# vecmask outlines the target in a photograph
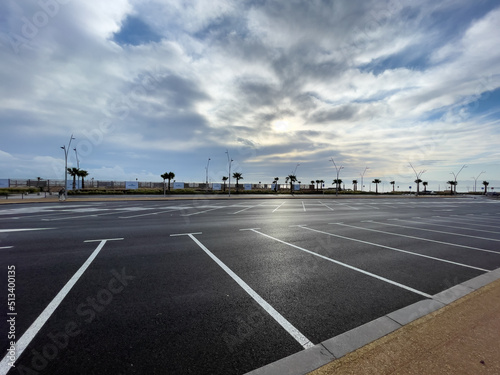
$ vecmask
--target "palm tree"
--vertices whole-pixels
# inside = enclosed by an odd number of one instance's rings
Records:
[[[353,189],[355,193],[357,190],[357,186],[358,182],[356,179],[352,181],[353,185]]]
[[[334,185],[335,183],[336,187],[336,192],[338,192],[340,188],[340,183],[341,185],[342,181],[341,179],[334,179],[333,182]]]
[[[243,179],[242,173],[236,172],[234,172],[232,177],[236,179],[236,192],[238,192],[239,184],[239,180],[242,179]]]
[[[314,185],[315,181],[314,180],[310,180],[312,181],[310,182],[313,187],[313,191],[314,189]]]
[[[286,179],[288,181],[289,179],[290,183],[290,191],[292,195],[293,193],[293,183],[297,181],[297,177],[293,174],[289,174],[291,175],[288,175]]]
[[[390,183],[393,187],[393,194],[395,191],[395,181],[391,181]]]
[[[175,178],[175,173],[171,172],[168,172],[167,176],[168,184],[168,191],[170,194],[170,181]]]
[[[82,189],[84,189],[84,178],[88,176],[88,171],[84,170],[79,170],[78,175],[78,176],[82,178]]]
[[[322,189],[323,187],[323,185],[325,181],[323,180],[318,181],[320,182]]]
[[[73,177],[73,189],[71,190],[76,190],[76,177],[78,176],[79,170],[78,168],[72,167],[67,169],[69,174]]]
[[[420,178],[418,178],[414,181],[417,185],[417,192],[416,194],[418,197],[419,193],[419,186],[422,181]]]
[[[426,189],[428,185],[428,183],[429,182],[425,181],[422,183],[424,187],[424,193],[427,193],[427,190]]]
[[[166,190],[165,181],[168,177],[168,172],[166,172],[160,176],[163,180],[163,195],[165,195],[166,194]]]
[[[279,177],[275,177],[274,181],[273,182],[275,185],[275,192],[279,191],[278,190],[278,183]]]
[[[375,179],[371,182],[376,184],[376,194],[378,194],[378,184],[382,182],[380,179]]]
[[[316,181],[315,179],[316,185],[316,189],[318,190],[319,189],[319,185],[320,181],[318,178]]]
[[[483,181],[483,183],[482,183],[484,186],[485,193],[484,193],[486,196],[487,192],[487,188],[489,184],[489,182],[487,181]]]
[[[226,182],[228,179],[228,177],[227,176],[223,176],[222,178],[223,184],[223,190],[225,193],[226,186]]]

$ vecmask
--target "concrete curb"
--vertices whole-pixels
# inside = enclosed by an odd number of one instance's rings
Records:
[[[315,370],[393,332],[399,329],[404,329],[405,325],[436,311],[469,294],[495,281],[500,279],[500,268],[481,275],[434,295],[432,299],[425,299],[381,317],[356,328],[327,340],[315,346],[282,359],[247,373],[246,375],[280,375],[284,374],[295,375],[303,375]]]

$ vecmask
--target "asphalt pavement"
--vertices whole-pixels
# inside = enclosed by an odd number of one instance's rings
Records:
[[[222,374],[307,373],[446,305],[497,278],[500,261],[500,201],[483,198],[372,198],[356,199],[300,198],[290,199],[220,199],[94,201],[73,199],[63,202],[10,204],[0,206],[1,290],[14,289],[1,295],[0,303],[7,316],[0,325],[2,353],[7,353],[0,364],[0,374],[145,374]],[[10,351],[10,341],[18,342]]]

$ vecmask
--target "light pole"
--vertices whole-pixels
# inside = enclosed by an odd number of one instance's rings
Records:
[[[478,176],[474,178],[474,176],[472,177],[474,180],[475,181],[474,186],[474,192],[476,192],[476,187],[478,178],[484,173],[486,172],[484,171],[482,171]]]
[[[228,195],[230,199],[231,186],[230,184],[231,174],[231,164],[233,160],[232,158],[231,160],[228,151],[229,150],[226,150],[227,157],[228,161],[229,169],[228,184],[229,188],[228,189],[229,192]]]
[[[416,196],[420,195],[419,194],[419,186],[420,182],[417,181],[419,181],[422,174],[426,172],[426,170],[423,170],[417,173],[415,169],[414,168],[410,162],[409,164],[410,166],[414,172],[416,177],[416,181],[415,181],[417,184],[417,191]]]
[[[78,170],[80,169],[79,166],[79,161],[76,146],[74,149],[76,157],[77,164],[77,168]],[[80,189],[79,184],[80,186],[80,176],[78,176],[78,185],[77,190],[79,190]]]
[[[363,193],[363,180],[366,170],[370,169],[369,167],[365,167],[365,169],[361,175],[360,173],[361,179],[361,190]]]
[[[208,159],[206,169],[206,191],[208,194],[208,173],[209,163],[211,159],[209,157]]]
[[[67,166],[68,152],[70,148],[71,142],[74,138],[72,133],[68,145],[68,147],[64,146],[60,147],[64,150],[65,158],[65,179],[64,194],[65,200],[67,197]]]
[[[292,174],[295,176],[296,176],[296,171],[298,167],[299,165],[300,167],[300,163],[297,163],[297,164]]]
[[[338,196],[339,180],[339,178],[340,170],[344,168],[343,166],[337,167],[335,162],[333,158],[333,156],[330,160],[334,165],[336,169],[336,196]]]
[[[450,173],[453,174],[454,178],[454,183],[455,181],[454,188],[454,194],[456,194],[457,178],[459,174],[463,169],[467,167],[467,165],[463,165],[457,174],[456,174],[453,172]]]

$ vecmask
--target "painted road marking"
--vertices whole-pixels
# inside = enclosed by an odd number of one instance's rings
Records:
[[[86,261],[61,290],[43,311],[16,343],[16,360],[21,357],[23,352],[54,312],[73,287],[99,253],[106,243],[103,239]],[[11,368],[8,364],[10,360],[6,354],[0,363],[0,374],[6,374]]]
[[[22,229],[0,229],[0,233],[14,232],[27,231],[31,231],[46,230],[57,229],[55,228],[24,228]]]
[[[488,272],[489,270],[460,263],[451,261],[444,259],[426,255],[409,251],[378,244],[348,237],[321,231],[309,228],[303,228],[336,237],[362,243],[384,248],[409,254],[426,258],[456,265],[469,268],[476,269],[481,271]],[[344,226],[359,229],[370,231],[386,233],[386,232],[360,227],[345,224],[341,223],[328,223],[332,224]]]
[[[83,215],[77,216],[63,217],[51,219],[40,219],[43,221],[57,221],[69,219],[83,218],[88,217],[93,217],[109,215],[119,214],[122,212],[110,212],[112,213],[95,214]]]
[[[282,203],[272,211],[273,213],[278,210],[281,206],[285,204],[285,201]]]
[[[495,239],[468,235],[450,232],[434,230],[409,226],[385,223],[381,223],[374,221],[372,222],[375,223],[398,227],[409,229],[413,229],[422,231],[426,231],[438,233],[451,235],[465,237],[479,239],[500,242],[500,239]],[[398,219],[394,219],[395,221],[400,220]]]
[[[389,232],[378,230],[364,228],[360,227],[360,229],[366,230],[377,231],[386,234],[404,237],[425,241],[431,242],[438,243],[451,246],[464,248],[473,250],[480,251],[497,254],[500,254],[498,251],[489,250],[470,246],[464,245],[435,240],[420,237],[401,234]],[[376,222],[374,221],[368,220],[366,221],[361,221],[364,222],[370,222],[374,223],[383,224],[383,223]],[[331,224],[344,224],[342,223],[328,223]]]
[[[228,206],[221,206],[219,207],[220,206],[213,208],[207,210],[195,212],[195,213],[180,215],[183,216],[189,216],[196,215],[204,213],[215,210],[223,208],[225,208]]]
[[[3,246],[5,247],[0,247],[0,251],[2,249],[9,249],[14,247],[12,246]]]
[[[478,232],[483,232],[487,233],[500,234],[500,232],[496,231],[492,231],[462,227],[454,226],[441,224],[431,223],[421,222],[417,222],[410,220],[402,219],[398,219],[398,221],[408,222],[412,223],[416,223],[424,225],[438,226],[445,227],[450,227],[456,229],[460,229]],[[437,221],[441,221],[443,220],[431,219],[427,219],[429,218],[423,220]]]
[[[287,242],[281,240],[271,236],[263,233],[256,230],[252,230],[252,231],[261,235],[297,249],[321,258],[342,266],[369,276],[388,283],[399,287],[420,295],[430,299],[432,299],[432,296],[428,294],[415,289],[410,287],[396,282],[383,277],[361,269],[319,254],[314,252]],[[312,230],[312,229],[306,227],[302,227],[305,229]],[[328,234],[327,232],[324,233]]]
[[[141,214],[128,216],[121,216],[118,218],[123,219],[134,218],[139,217],[155,215],[161,214],[178,211],[179,210],[174,209],[172,210],[160,211],[152,213]]]
[[[255,207],[257,206],[250,206],[248,207],[247,207],[243,209],[233,213],[233,214],[237,214],[239,213]]]
[[[305,209],[304,201],[302,201],[302,203],[303,211],[306,212],[306,207]]]
[[[82,241],[86,243],[89,242],[94,242],[111,241],[117,241],[125,239],[123,238],[111,238],[109,239],[100,239],[92,240],[88,240]]]
[[[326,207],[332,211],[333,211],[335,210],[331,207],[320,201],[318,202],[320,203],[324,206]]]
[[[305,337],[302,333],[289,322],[277,311],[259,295],[247,284],[228,267],[203,245],[194,235],[194,233],[189,233],[185,234],[179,234],[176,236],[186,235],[190,237],[209,257],[213,260],[241,287],[263,308],[276,320],[276,322],[282,326],[305,350],[314,346],[310,340]]]

